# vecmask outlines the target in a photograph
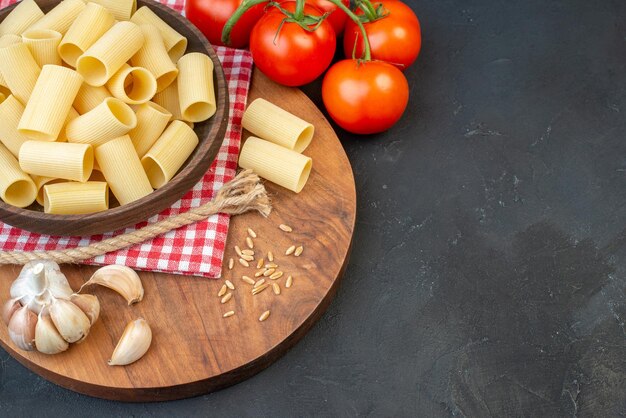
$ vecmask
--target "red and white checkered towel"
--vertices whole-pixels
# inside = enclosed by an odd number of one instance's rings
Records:
[[[223,143],[215,160],[202,180],[180,200],[159,214],[131,228],[101,235],[85,237],[55,237],[31,233],[0,222],[0,250],[11,251],[57,250],[88,245],[97,241],[137,229],[210,201],[225,182],[233,178],[235,174],[241,138],[241,121],[246,102],[252,71],[252,60],[250,52],[221,47],[215,47],[216,52],[222,63],[229,89],[230,107],[230,119]],[[219,278],[229,224],[229,215],[218,214],[211,217],[207,220],[181,228],[142,244],[94,258],[85,263],[98,265],[113,264],[123,264],[135,269]],[[180,12],[184,9],[184,0],[160,0],[165,4]],[[0,0],[0,9],[13,4],[16,0]]]

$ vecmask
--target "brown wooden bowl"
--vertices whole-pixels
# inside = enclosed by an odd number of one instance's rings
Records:
[[[164,186],[145,197],[129,204],[117,207],[101,212],[83,215],[55,215],[43,213],[41,206],[35,204],[23,209],[9,205],[0,200],[0,221],[33,232],[51,235],[64,236],[92,235],[113,231],[139,223],[160,212],[178,200],[198,182],[208,170],[220,147],[227,127],[229,106],[226,81],[222,66],[213,49],[205,37],[192,23],[175,11],[153,0],[137,0],[137,7],[148,6],[167,23],[188,39],[187,52],[201,52],[207,54],[214,63],[214,83],[216,91],[217,110],[214,116],[207,121],[195,125],[194,129],[200,140],[199,145],[174,178]],[[46,12],[58,4],[60,0],[36,0],[42,10]],[[17,6],[13,5],[0,11],[0,22]]]

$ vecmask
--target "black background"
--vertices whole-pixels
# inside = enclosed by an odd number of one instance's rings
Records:
[[[254,378],[220,392],[183,401],[155,404],[125,404],[89,398],[60,388],[29,372],[0,349],[0,416],[77,416],[124,415],[247,416],[624,416],[626,409],[626,216],[626,3],[622,0],[408,0],[421,20],[424,43],[418,62],[406,72],[412,90],[406,116],[388,133],[363,139],[337,130],[353,165],[358,195],[358,218],[351,261],[336,299],[313,330],[281,360]],[[319,83],[304,89],[319,103]]]

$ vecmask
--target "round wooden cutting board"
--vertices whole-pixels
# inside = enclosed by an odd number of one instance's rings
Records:
[[[140,272],[145,290],[145,300],[129,308],[117,293],[101,287],[92,287],[88,290],[99,297],[102,309],[100,318],[82,344],[72,345],[68,351],[53,356],[21,351],[9,340],[6,327],[0,323],[0,345],[25,366],[48,380],[75,391],[96,397],[126,401],[163,401],[199,395],[240,382],[262,370],[280,357],[308,331],[329,305],[347,262],[355,221],[356,201],[354,180],[350,164],[334,131],[317,108],[300,90],[278,86],[255,70],[249,101],[262,97],[313,123],[316,131],[312,145],[303,153],[314,158],[313,170],[307,185],[299,195],[269,183],[265,185],[271,195],[274,209],[269,219],[253,213],[233,217],[228,238],[223,279],[230,279],[235,286],[232,299],[223,305],[217,295],[225,281],[156,273]],[[252,286],[241,280],[242,275],[254,277],[256,261],[246,268],[237,263],[232,271],[227,266],[229,258],[235,256],[234,245],[244,248],[247,228],[251,228],[259,235],[254,241],[255,258],[272,250],[284,276],[272,282],[280,285],[281,295],[275,295],[270,287],[254,297],[251,292]],[[126,324],[136,317],[144,317],[153,329],[153,344],[144,358],[126,367],[110,367],[107,362]],[[90,277],[96,267],[64,265],[62,269],[75,290]],[[8,300],[10,284],[21,270],[20,266],[0,267],[0,303]],[[304,246],[301,257],[285,256],[285,250],[293,244]],[[277,227],[282,223],[290,225],[294,231],[286,234]],[[259,317],[266,310],[272,311],[267,321],[259,322]],[[293,276],[293,287],[286,289],[285,283],[288,275]],[[226,319],[221,316],[232,309],[236,314]]]

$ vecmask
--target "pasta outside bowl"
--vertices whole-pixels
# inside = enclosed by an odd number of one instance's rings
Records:
[[[18,208],[7,204],[0,200],[0,221],[16,227],[37,233],[60,236],[94,235],[113,231],[134,225],[145,220],[167,208],[182,197],[187,192],[204,176],[217,154],[225,135],[229,116],[228,111],[229,106],[226,81],[222,66],[214,50],[202,33],[184,17],[175,11],[153,0],[137,0],[137,8],[147,6],[163,20],[188,40],[187,52],[200,52],[209,56],[214,65],[214,81],[217,111],[208,121],[195,124],[194,129],[199,139],[199,144],[178,172],[167,184],[144,197],[131,203],[111,208],[105,211],[82,215],[56,215],[43,213],[43,208],[36,203],[27,208]],[[47,12],[60,2],[57,0],[36,0],[42,11]],[[0,10],[0,22],[13,10],[16,5]]]

